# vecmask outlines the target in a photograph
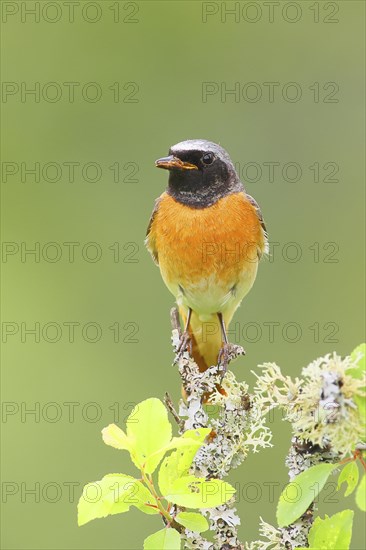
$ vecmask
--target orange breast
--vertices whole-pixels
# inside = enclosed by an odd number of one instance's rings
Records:
[[[258,261],[258,252],[263,252],[265,247],[265,236],[255,209],[243,193],[231,194],[221,199],[209,208],[197,209],[186,206],[176,201],[165,192],[161,197],[158,208],[151,226],[148,238],[148,248],[157,252],[159,264],[162,274],[167,283],[180,284],[184,287],[193,285],[213,275],[225,285],[235,284],[245,269],[246,264]]]

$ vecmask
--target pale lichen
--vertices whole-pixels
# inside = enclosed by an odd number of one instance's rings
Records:
[[[357,368],[358,357],[354,358],[348,357],[343,358],[335,353],[317,359],[302,370],[302,379],[282,375],[281,369],[275,363],[267,363],[261,366],[262,372],[257,377],[255,394],[261,407],[267,411],[278,406],[284,413],[284,420],[291,422],[293,435],[290,449],[286,459],[290,482],[302,472],[320,463],[336,463],[354,451],[362,440],[364,432],[364,421],[357,406],[356,399],[365,396],[365,377],[354,377],[354,373]],[[287,527],[276,529],[262,522],[261,533],[268,541],[256,541],[247,546],[247,550],[266,549],[276,550],[282,548],[294,549],[298,547],[306,547],[308,534],[312,524],[315,506],[313,502],[303,515],[296,521]]]
[[[365,396],[365,378],[358,379],[352,376],[351,370],[357,368],[357,363],[350,357],[343,358],[334,353],[317,359],[302,370],[303,380],[293,379],[282,374],[280,368],[271,362],[262,365],[263,372],[257,378],[255,393],[261,404],[267,411],[275,406],[284,409],[286,419],[292,424],[293,434],[299,439],[310,442],[322,448],[331,447],[334,452],[344,456],[348,455],[354,450],[356,445],[362,438],[364,430],[363,423],[354,397]]]
[[[214,537],[216,543],[213,548],[222,548],[244,550],[243,546],[238,539],[237,532],[237,528],[240,524],[240,519],[237,513],[234,505],[235,503],[235,498],[223,505],[209,509],[202,509],[201,512],[207,516],[210,522],[210,527],[215,533]]]
[[[264,540],[259,540],[248,543],[247,542],[245,546],[245,550],[280,550],[284,547],[281,545],[281,533],[280,529],[276,528],[271,525],[267,523],[260,517],[260,522],[259,531],[260,535]]]
[[[219,391],[220,374],[215,367],[211,367],[210,372],[200,373],[196,372],[196,381],[201,381],[199,386],[194,385],[194,391],[187,397],[186,402],[181,401],[179,415],[186,418],[184,429],[201,426],[209,426],[212,430],[212,436],[206,444],[197,453],[194,463],[194,474],[208,478],[215,478],[221,479],[228,475],[231,469],[238,467],[246,458],[250,449],[254,452],[258,452],[259,448],[271,446],[271,432],[265,423],[266,421],[256,397],[249,396],[247,383],[238,382],[231,371],[226,374]],[[237,528],[240,523],[240,519],[236,512],[234,499],[232,501],[213,509],[200,511],[207,514],[210,520],[210,527],[214,532],[214,549],[244,549],[237,536]],[[183,356],[179,361],[179,370],[184,369],[190,381],[194,376],[194,369],[189,363],[190,359]],[[206,407],[202,404],[202,396],[207,393],[209,386],[211,390]],[[206,408],[216,410],[218,416],[210,418]]]
[[[202,536],[186,528],[182,536],[185,550],[214,550],[214,546],[213,543],[207,540]]]

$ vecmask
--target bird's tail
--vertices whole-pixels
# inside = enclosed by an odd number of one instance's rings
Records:
[[[196,313],[192,311],[188,330],[192,343],[192,355],[200,370],[202,372],[211,366],[217,365],[219,353],[223,343],[221,327],[218,315],[213,315],[208,318],[208,320],[202,321]],[[180,306],[179,311],[185,327],[187,316],[187,310]]]

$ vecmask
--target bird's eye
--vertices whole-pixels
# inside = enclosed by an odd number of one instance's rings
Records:
[[[212,163],[214,159],[214,155],[211,153],[205,153],[202,158],[203,163],[207,165],[211,164]]]

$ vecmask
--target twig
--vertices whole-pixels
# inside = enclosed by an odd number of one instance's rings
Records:
[[[172,400],[168,392],[166,392],[164,396],[164,402],[168,410],[172,415],[174,419],[178,425],[179,429],[179,433],[183,433],[184,429],[184,422],[181,418],[176,411]]]
[[[203,403],[205,396],[217,394],[217,388],[221,380],[221,374],[218,366],[213,366],[202,373],[187,351],[176,356],[175,361],[177,365],[187,397],[186,402],[181,401],[180,410],[178,415],[170,398],[166,393],[165,400],[166,405],[183,431],[194,428],[205,427],[209,425],[213,428],[214,438],[199,451],[195,459],[195,475],[208,479],[225,477],[232,467],[236,467],[246,456],[240,448],[240,441],[233,433],[233,424],[240,430],[247,428],[250,405],[245,391],[242,395],[228,396],[219,406],[219,420],[209,422]],[[209,516],[211,528],[214,532],[215,544],[211,543],[200,536],[198,541],[197,535],[186,531],[186,548],[196,548],[220,550],[242,550],[244,547],[238,538],[237,527],[240,523],[233,500],[216,508],[201,511]],[[174,307],[171,311],[171,321],[173,330],[172,337],[173,348],[177,350],[181,333],[178,311]],[[242,347],[236,346],[231,359],[243,353]]]

